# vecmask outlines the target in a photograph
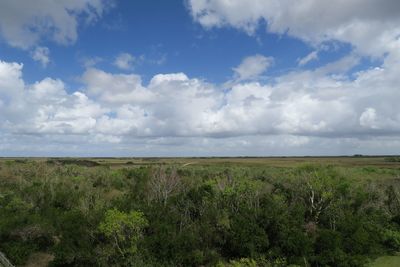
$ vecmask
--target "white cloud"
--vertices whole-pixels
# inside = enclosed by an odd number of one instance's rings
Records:
[[[85,57],[80,59],[82,65],[86,68],[90,68],[95,66],[99,63],[104,61],[104,59],[96,56],[97,57]]]
[[[397,139],[400,135],[400,110],[398,104],[400,79],[398,74],[400,54],[391,53],[385,59],[381,67],[360,71],[350,78],[344,75],[333,74],[343,72],[342,62],[350,62],[347,58],[315,70],[298,70],[275,78],[267,83],[259,81],[240,81],[224,92],[219,86],[179,73],[155,75],[148,84],[143,84],[141,77],[135,74],[112,74],[96,68],[88,68],[82,76],[84,91],[68,93],[62,80],[47,78],[32,84],[26,84],[22,78],[22,64],[0,62],[0,147],[18,154],[18,146],[23,151],[41,151],[46,148],[50,151],[58,151],[61,147],[66,153],[84,155],[90,151],[94,154],[102,152],[106,155],[194,155],[241,155],[324,154],[389,153],[400,147]],[[41,149],[35,144],[42,144]]]
[[[86,85],[86,92],[104,103],[117,105],[128,102],[132,103],[139,102],[147,102],[152,101],[153,97],[154,97],[152,93],[145,89],[142,85],[141,76],[134,74],[111,74],[95,68],[88,68],[82,76],[82,80]]]
[[[121,53],[116,57],[114,62],[113,64],[117,67],[122,70],[132,70],[133,68],[133,64],[135,60],[135,59],[131,54],[127,53]]]
[[[47,0],[25,1],[3,0],[0,3],[0,33],[6,42],[12,46],[27,49],[41,42],[42,39],[51,40],[61,44],[69,44],[74,43],[77,39],[78,24],[81,16],[85,16],[86,21],[90,22],[95,20],[102,15],[107,5],[106,0],[84,0],[80,1],[60,0]]]
[[[158,74],[153,77],[150,82],[150,87],[155,87],[163,84],[167,84],[171,82],[184,82],[189,80],[189,78],[183,73],[173,73],[171,74]]]
[[[0,120],[2,125],[0,128],[0,133],[7,132],[10,134],[87,134],[90,129],[96,122],[95,118],[106,112],[96,103],[87,98],[83,93],[78,92],[71,94],[67,94],[63,81],[48,78],[30,85],[26,85],[22,79],[22,66],[15,63],[0,62],[0,76],[4,75],[7,79],[0,83],[0,95],[5,104],[0,107]]]
[[[400,34],[400,15],[400,2],[396,0],[337,0],[333,1],[305,0],[294,1],[290,0],[233,0],[229,1],[221,0],[189,0],[189,8],[194,19],[206,28],[215,27],[232,26],[252,34],[262,21],[267,21],[267,30],[273,33],[290,35],[301,39],[316,46],[326,41],[335,40],[352,44],[358,52],[366,55],[381,56],[387,51]]]
[[[262,55],[256,54],[258,55],[251,56],[244,58],[240,65],[234,68],[233,68],[235,79],[235,80],[240,81],[246,80],[257,79],[261,75],[272,65],[274,61],[272,57],[266,57]]]
[[[46,67],[50,62],[49,53],[50,55],[50,50],[46,47],[42,47],[38,46],[40,47],[36,47],[34,51],[33,51],[31,55],[34,60],[40,62],[43,67]]]
[[[22,72],[23,64],[5,62],[0,60],[0,92],[11,95],[17,92],[19,92],[24,85],[24,83],[21,77],[22,77]]]
[[[306,56],[302,58],[301,57],[298,61],[298,65],[300,66],[303,66],[309,63],[310,62],[318,59],[318,51],[313,51],[311,52]]]
[[[361,115],[359,121],[360,121],[360,125],[364,127],[368,127],[373,129],[377,129],[378,128],[377,123],[377,119],[376,110],[373,108],[367,108]]]

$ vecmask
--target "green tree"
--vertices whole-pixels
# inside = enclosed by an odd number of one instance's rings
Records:
[[[142,237],[144,228],[148,226],[148,222],[143,213],[138,211],[134,211],[127,213],[122,212],[115,209],[111,209],[106,212],[104,220],[100,223],[99,227],[99,231],[103,234],[112,245],[114,249],[115,253],[123,258],[127,258],[135,255],[138,249],[138,242]]]

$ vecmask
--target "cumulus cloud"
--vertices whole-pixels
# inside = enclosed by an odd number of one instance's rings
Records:
[[[111,104],[118,104],[130,102],[132,103],[139,102],[145,102],[152,101],[153,94],[144,88],[142,85],[141,76],[134,74],[111,74],[95,68],[89,68],[84,73],[81,80],[86,84],[86,93],[96,98],[104,103]]]
[[[49,53],[50,55],[50,50],[46,47],[42,47],[38,46],[40,47],[36,47],[34,51],[31,54],[32,58],[36,61],[40,62],[43,67],[46,67],[50,62]]]
[[[108,5],[105,0],[86,0],[80,1],[58,0],[17,1],[11,0],[4,0],[0,2],[0,32],[5,41],[12,46],[27,49],[39,43],[42,38],[51,40],[61,44],[70,44],[76,42],[78,34],[77,30],[79,22],[83,16],[87,22],[92,22],[101,16]]]
[[[135,60],[135,59],[131,54],[127,53],[120,53],[115,59],[113,63],[115,66],[122,70],[132,70],[133,68],[133,64]]]
[[[235,80],[239,81],[255,79],[259,78],[273,63],[274,61],[272,57],[266,57],[262,55],[256,54],[257,55],[247,57],[243,59],[243,60],[238,67],[233,68]]]
[[[54,144],[63,147],[68,143],[68,153],[85,153],[80,146],[84,144],[92,149],[93,154],[100,153],[96,144],[101,144],[105,154],[107,149],[118,155],[128,155],[133,147],[136,155],[159,155],[175,153],[179,155],[193,155],[196,151],[201,155],[247,155],[315,154],[378,153],[382,151],[389,153],[400,146],[396,140],[400,135],[400,111],[397,103],[400,98],[398,87],[400,82],[397,70],[400,66],[400,54],[390,53],[381,66],[360,71],[349,77],[332,73],[335,69],[340,72],[340,68],[332,68],[328,71],[326,66],[313,70],[297,70],[275,78],[267,83],[254,80],[244,80],[236,83],[228,90],[222,90],[219,86],[200,79],[189,77],[183,73],[157,74],[145,85],[138,74],[109,73],[95,68],[89,68],[81,76],[84,90],[70,93],[65,89],[66,85],[59,79],[46,78],[33,84],[26,84],[22,78],[23,64],[0,62],[0,146],[8,148],[10,143],[25,140],[29,149],[35,149],[32,144],[49,140],[55,143],[46,145],[47,149],[54,149]],[[341,65],[343,59],[331,65]],[[328,146],[336,146],[333,151]],[[172,153],[170,146],[175,146]]]
[[[400,31],[399,25],[400,21],[400,2],[396,0],[354,0],[350,1],[344,0],[327,1],[311,0],[302,0],[298,1],[288,0],[250,0],[246,1],[238,0],[227,1],[223,0],[189,0],[188,5],[193,18],[206,28],[216,27],[231,26],[253,34],[262,20],[266,22],[268,31],[279,34],[287,34],[305,41],[316,46],[326,41],[335,40],[351,44],[361,53],[372,56],[382,56],[398,38]]]
[[[95,117],[105,112],[99,104],[95,103],[82,93],[78,92],[67,94],[63,81],[48,78],[30,85],[26,85],[21,78],[21,72],[22,66],[14,63],[1,62],[1,72],[10,77],[11,76],[10,82],[1,85],[2,90],[1,99],[6,100],[0,108],[1,112],[0,119],[2,125],[0,132],[7,132],[17,134],[88,134],[88,132],[96,123]]]

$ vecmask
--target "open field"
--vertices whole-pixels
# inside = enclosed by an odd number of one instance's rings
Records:
[[[165,164],[194,165],[224,165],[228,166],[233,165],[260,165],[274,167],[296,167],[303,164],[322,164],[329,165],[327,164],[342,166],[368,166],[394,168],[400,168],[400,162],[387,162],[388,157],[235,157],[229,158],[225,157],[199,158],[193,157],[195,158],[106,158],[108,159],[94,158],[91,159],[101,164],[122,165],[129,163],[140,165]]]
[[[341,156],[337,157],[177,157],[159,158],[155,157],[141,158],[133,157],[131,158],[127,157],[117,158],[119,157],[79,158],[68,158],[75,160],[89,160],[103,165],[112,166],[117,166],[138,165],[142,166],[147,165],[171,164],[184,165],[198,165],[202,166],[207,165],[256,165],[254,166],[260,165],[274,167],[296,167],[305,164],[311,164],[334,165],[348,167],[354,167],[358,166],[365,167],[370,166],[388,168],[400,168],[400,161],[398,156]],[[69,159],[67,158],[6,158],[0,158],[0,162],[20,160],[45,161],[53,159]],[[390,159],[396,159],[396,161],[390,161]]]
[[[396,266],[399,257],[386,256],[400,251],[400,164],[397,157],[276,157],[272,158],[0,158],[0,250],[16,265],[35,266],[48,263],[54,266],[213,266],[219,267],[264,266]]]

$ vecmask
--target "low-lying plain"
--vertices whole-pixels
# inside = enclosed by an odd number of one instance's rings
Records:
[[[400,159],[396,157],[369,157],[358,155],[352,157],[194,158],[0,158],[0,250],[14,265],[49,266],[242,266],[379,266],[399,259],[395,256],[400,250]]]

